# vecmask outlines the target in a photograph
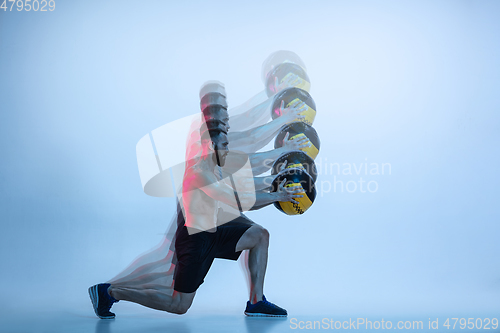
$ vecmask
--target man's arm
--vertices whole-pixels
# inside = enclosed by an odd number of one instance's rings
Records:
[[[263,173],[267,171],[271,168],[273,163],[283,154],[291,151],[298,150],[305,148],[311,145],[307,137],[298,137],[288,141],[289,133],[286,133],[284,140],[285,143],[282,147],[268,151],[251,154],[249,156],[250,162],[252,166],[252,172],[256,175]]]
[[[253,176],[261,174],[269,170],[276,159],[285,153],[307,147],[311,144],[306,137],[298,137],[288,141],[289,134],[287,133],[284,139],[284,144],[282,147],[268,151],[251,154],[241,153],[233,151],[229,153],[223,168],[223,172],[230,174],[239,170],[249,159],[252,170]]]
[[[257,151],[266,145],[275,137],[282,127],[291,122],[285,117],[278,117],[270,122],[255,128],[240,132],[236,132],[230,131],[228,134],[228,140],[230,143],[230,149],[233,149],[247,153],[252,153]]]
[[[273,102],[273,98],[268,98],[264,90],[262,91],[247,102],[237,107],[229,109],[229,113],[231,121],[231,125],[235,131],[242,131],[246,130],[250,127],[254,127],[267,122],[271,116],[270,109]]]
[[[255,127],[268,122],[271,114],[271,108],[274,101],[274,96],[268,97],[265,90],[259,93],[246,102],[239,106],[230,109],[229,112],[231,119],[233,131],[243,131],[251,127]],[[280,83],[278,83],[276,78],[275,85],[278,92],[288,88],[297,86],[302,83],[302,79],[295,74],[288,77]]]
[[[280,112],[281,116],[268,123],[245,131],[239,132],[230,131],[228,135],[228,140],[230,143],[230,149],[234,149],[248,153],[253,153],[260,149],[269,143],[272,138],[274,138],[283,126],[296,120],[305,118],[306,117],[300,114],[308,108],[304,102],[297,101],[289,107],[285,108],[283,100],[280,107],[281,108]],[[233,123],[233,119],[231,117],[230,122],[231,128]]]
[[[193,186],[200,189],[211,198],[215,200],[220,201],[233,207],[239,209],[238,200],[241,206],[241,210],[246,211],[250,210],[253,206],[261,206],[269,204],[276,201],[289,201],[297,203],[294,199],[302,197],[302,195],[297,193],[303,192],[302,186],[284,187],[285,180],[280,184],[277,192],[256,191],[252,192],[236,191],[231,187],[227,185],[223,182],[219,181],[213,176],[205,172],[198,172],[197,177],[193,177]]]
[[[271,176],[255,177],[253,178],[254,184],[256,190],[265,190],[271,187],[272,183],[277,176],[278,175],[269,175]]]
[[[240,186],[248,186],[248,182],[253,182],[253,187],[254,185],[255,190],[267,190],[271,187],[273,182],[278,175],[268,175],[270,176],[254,177],[250,179],[239,179],[239,180],[241,184]],[[289,162],[285,160],[280,169],[279,172],[283,171],[288,163]]]
[[[190,185],[188,190],[200,189],[211,198],[215,200],[220,201],[234,208],[239,209],[238,203],[236,199],[236,192],[233,188],[222,181],[218,181],[214,174],[207,172],[193,172],[190,177],[185,177],[184,182]],[[238,193],[238,197],[242,206],[249,206],[253,205],[255,197],[247,193],[241,192],[243,193]]]
[[[269,192],[261,190],[256,192],[256,200],[253,206],[248,208],[249,211],[254,207],[258,207],[267,205],[277,201],[286,202],[291,202],[299,204],[295,199],[299,198],[304,196],[298,193],[300,193],[304,191],[301,185],[290,187],[284,187],[286,180],[285,178],[279,186],[278,191],[274,192]]]

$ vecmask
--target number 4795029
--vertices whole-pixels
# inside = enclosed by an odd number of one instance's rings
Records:
[[[492,329],[496,330],[499,326],[499,322],[497,318],[492,318],[490,321],[490,318],[484,318],[484,320],[481,318],[451,318],[447,318],[443,326],[449,329],[455,329],[458,322],[460,329],[472,329],[476,330],[485,329]],[[450,322],[453,321],[453,323]]]
[[[2,5],[1,3],[0,9],[12,11],[14,7],[19,11],[54,11],[56,5],[54,0],[48,0],[50,1],[42,0],[3,0]]]

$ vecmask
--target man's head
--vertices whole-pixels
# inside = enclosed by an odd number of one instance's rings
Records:
[[[226,157],[229,151],[228,146],[227,132],[223,128],[223,124],[219,121],[215,120],[211,120],[202,126],[205,130],[201,134],[201,142],[203,149],[206,155],[211,154],[213,160],[216,164],[220,166],[224,166]]]
[[[225,108],[221,105],[216,104],[214,105],[210,105],[206,107],[203,111],[203,115],[205,120],[205,122],[207,122],[211,120],[217,120],[223,123],[224,123],[225,128],[223,129],[227,132],[228,132],[230,127],[229,122],[229,117],[227,109]]]
[[[228,107],[227,100],[226,102],[226,97],[220,93],[213,92],[205,94],[201,99],[200,102],[200,108],[202,112],[206,107],[213,105],[219,105],[227,109]]]

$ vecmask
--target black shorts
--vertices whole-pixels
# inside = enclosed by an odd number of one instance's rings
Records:
[[[177,260],[174,275],[174,290],[185,293],[191,293],[196,291],[200,285],[204,282],[204,278],[208,272],[215,258],[234,260],[239,258],[241,251],[236,252],[236,246],[239,240],[246,231],[255,223],[243,215],[229,222],[217,227],[216,232],[212,232],[204,231],[189,235],[186,226],[180,225],[177,233],[175,245]]]

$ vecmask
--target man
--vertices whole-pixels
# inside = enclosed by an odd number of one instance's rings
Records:
[[[178,231],[176,239],[177,264],[175,274],[174,292],[171,294],[152,289],[116,286],[107,284],[99,284],[89,289],[96,314],[101,318],[111,318],[115,316],[109,310],[114,302],[125,300],[133,302],[155,309],[183,315],[190,308],[196,292],[215,258],[236,260],[243,250],[249,249],[249,264],[251,283],[251,294],[245,311],[247,315],[263,316],[286,316],[286,311],[266,300],[263,293],[263,285],[267,261],[269,234],[263,227],[241,217],[221,226],[217,226],[218,202],[222,202],[234,208],[239,209],[265,205],[277,201],[287,201],[296,202],[295,199],[301,197],[302,188],[300,186],[285,188],[283,181],[279,187],[279,191],[272,193],[261,191],[235,193],[234,189],[217,176],[219,167],[223,167],[228,153],[228,145],[227,132],[219,126],[215,128],[208,128],[203,131],[201,138],[201,155],[195,164],[187,167],[183,181],[183,190],[182,195],[185,211],[185,223]]]
[[[284,153],[306,147],[308,143],[303,137],[288,141],[283,147],[266,152],[246,154],[236,153],[236,149],[254,152],[264,146],[284,125],[302,117],[300,113],[304,110],[304,103],[297,103],[289,107],[281,111],[282,116],[268,123],[251,129],[251,115],[254,111],[238,116],[245,119],[248,129],[242,132],[231,132],[228,136],[231,143],[232,154],[228,158],[228,162],[224,169],[219,169],[218,174],[219,178],[225,177],[237,171],[243,161],[248,160],[251,165],[251,173],[243,177],[235,177],[236,184],[227,184],[241,189],[243,183],[247,186],[251,182],[252,192],[256,189],[260,190],[268,187],[274,177],[252,177],[267,171],[272,166],[269,162],[275,160]],[[146,302],[141,297],[147,295],[168,300],[172,295],[172,276],[176,268],[174,242],[175,237],[167,236],[162,244],[159,251],[154,251],[148,254],[164,253],[168,251],[164,256],[160,256],[153,260],[149,260],[142,256],[143,263],[139,266],[132,264],[127,275],[122,275],[105,284],[94,285],[89,290],[96,314],[101,318],[114,318],[114,314],[108,310],[117,299],[109,298],[106,289],[110,284],[121,290],[126,290],[137,295],[141,300],[137,303]],[[203,112],[201,116],[202,121],[220,121],[221,130],[227,132],[229,128],[229,117],[227,110],[226,93],[223,85],[219,82],[209,82],[200,88],[200,105]],[[255,224],[240,212],[242,208],[221,203],[217,218],[217,225],[222,225],[228,222],[241,223],[239,222]],[[185,164],[187,169],[197,162],[201,150],[199,142],[200,132],[200,123],[194,123],[187,147]],[[180,197],[177,215],[177,223],[173,223],[167,234],[173,235],[178,224],[181,229],[184,224],[184,206]],[[259,206],[255,205],[251,209],[259,209],[272,202],[268,202]],[[251,261],[246,252],[246,268]],[[99,294],[104,295],[99,303]],[[104,309],[99,310],[100,302]]]

